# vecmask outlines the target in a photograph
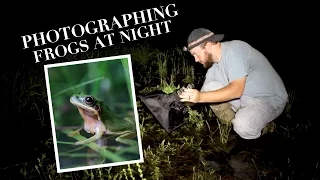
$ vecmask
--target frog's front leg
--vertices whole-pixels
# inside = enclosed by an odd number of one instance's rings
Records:
[[[81,141],[75,142],[75,145],[81,145],[90,143],[95,141],[99,139],[100,139],[103,134],[103,128],[102,128],[99,126],[95,128],[95,135],[85,140]]]
[[[83,128],[85,126],[81,126],[81,127],[73,131],[68,134],[69,137],[73,137],[74,135],[79,134],[79,133]]]
[[[130,139],[131,138],[132,138],[136,136],[136,134],[132,132],[127,132],[117,137],[115,140],[118,142],[129,145],[132,145],[137,142]]]

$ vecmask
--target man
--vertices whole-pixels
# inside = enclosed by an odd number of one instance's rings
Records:
[[[208,69],[204,83],[200,91],[193,89],[186,89],[180,96],[182,102],[203,103],[210,103],[210,107],[219,120],[226,123],[231,122],[234,130],[238,135],[245,139],[254,139],[259,138],[264,127],[276,118],[282,113],[287,102],[288,96],[283,81],[264,55],[247,43],[239,40],[221,42],[225,34],[216,34],[204,28],[193,29],[187,40],[188,46],[183,49],[188,50],[194,57],[196,62],[202,63],[204,67]]]

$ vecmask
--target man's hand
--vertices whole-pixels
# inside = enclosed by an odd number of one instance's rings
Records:
[[[200,102],[201,96],[201,92],[196,89],[186,89],[178,96],[182,99],[179,101],[184,102],[189,102],[196,103]]]

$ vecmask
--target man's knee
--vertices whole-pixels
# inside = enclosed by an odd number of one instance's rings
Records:
[[[242,101],[243,105],[243,107],[238,110],[235,116],[235,119],[232,121],[234,130],[240,136],[245,139],[255,139],[260,137],[261,136],[261,132],[264,127],[275,118],[276,112],[273,106],[266,102],[262,101],[258,99],[247,97],[243,97]]]
[[[246,123],[242,123],[235,121],[233,121],[233,128],[234,130],[241,138],[246,139],[256,139],[260,137],[261,133],[261,131],[258,131],[254,129],[247,124]]]

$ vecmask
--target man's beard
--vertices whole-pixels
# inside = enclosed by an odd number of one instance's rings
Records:
[[[205,52],[205,58],[203,58],[207,60],[206,61],[203,65],[204,68],[208,68],[212,67],[213,63],[214,65],[213,57],[211,53]]]

